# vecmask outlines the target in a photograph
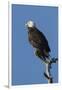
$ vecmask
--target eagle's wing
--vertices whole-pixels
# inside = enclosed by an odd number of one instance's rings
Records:
[[[36,48],[42,48],[48,50],[46,51],[50,51],[50,49],[48,45],[48,42],[43,34],[43,33],[38,30],[35,30],[29,34],[29,40],[32,45]]]

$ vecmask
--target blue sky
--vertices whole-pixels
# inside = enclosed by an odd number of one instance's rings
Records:
[[[25,5],[21,5],[13,4],[12,7],[12,85],[16,85],[33,84],[43,84],[47,83],[47,81],[44,76],[43,74],[45,70],[45,66],[39,58],[35,56],[34,51],[34,50],[30,44],[29,45],[28,39],[27,28],[25,27],[25,23],[29,20],[33,20],[36,24],[39,30],[43,32],[47,39],[49,43],[49,45],[51,49],[50,55],[53,57],[58,57],[58,38],[57,40],[58,36],[58,9],[57,7],[41,6],[35,6]],[[53,64],[52,66],[51,73],[53,77],[53,82],[56,83],[58,82],[58,66],[57,64]]]

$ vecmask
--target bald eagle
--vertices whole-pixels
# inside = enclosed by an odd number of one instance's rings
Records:
[[[36,48],[36,54],[38,54],[38,56],[44,60],[45,60],[46,56],[48,59],[49,55],[50,50],[51,51],[49,46],[48,43],[47,39],[46,38],[42,32],[37,29],[39,28],[37,28],[35,23],[31,20],[29,21],[25,24],[27,28],[28,32],[28,38],[31,45],[35,48]]]

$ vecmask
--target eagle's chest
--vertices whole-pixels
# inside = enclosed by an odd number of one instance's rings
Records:
[[[28,38],[35,41],[35,40],[39,40],[39,38],[37,32],[33,31],[34,32],[29,32],[28,34]]]
[[[29,42],[33,45],[31,46],[38,48],[41,42],[41,40],[38,34],[36,33],[38,32],[32,31],[34,32],[29,32],[28,35]]]

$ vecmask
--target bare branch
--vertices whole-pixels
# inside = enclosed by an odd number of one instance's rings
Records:
[[[52,58],[52,60],[48,58],[47,57],[45,61],[48,63],[45,63],[46,69],[46,71],[44,73],[45,78],[48,80],[48,83],[53,83],[53,78],[50,71],[51,67],[52,64],[57,62],[59,60],[56,58]]]

